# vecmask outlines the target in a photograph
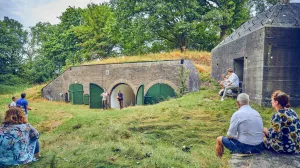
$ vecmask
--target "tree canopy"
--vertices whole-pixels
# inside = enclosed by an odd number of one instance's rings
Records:
[[[18,21],[5,17],[0,22],[0,83],[12,85],[25,82],[32,83],[40,83],[48,81],[54,78],[69,66],[76,65],[89,60],[126,55],[144,54],[158,52],[165,52],[176,49],[183,51],[187,50],[204,50],[209,51],[228,35],[243,23],[248,20],[253,13],[250,9],[255,10],[257,14],[278,1],[276,0],[170,0],[166,1],[158,0],[111,0],[109,3],[89,4],[84,8],[69,7],[59,16],[60,24],[53,24],[40,22],[26,30]]]

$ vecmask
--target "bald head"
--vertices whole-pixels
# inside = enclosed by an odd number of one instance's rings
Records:
[[[249,99],[249,95],[245,93],[242,93],[238,95],[237,100],[238,101],[240,105],[248,105],[250,100]]]

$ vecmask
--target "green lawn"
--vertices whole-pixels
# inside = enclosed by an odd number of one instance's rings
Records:
[[[33,96],[29,102],[30,107],[33,109],[29,115],[29,121],[40,131],[41,152],[42,158],[37,162],[22,166],[20,167],[131,167],[228,167],[229,152],[227,150],[223,159],[218,159],[215,155],[215,138],[220,135],[225,135],[229,125],[230,117],[237,109],[234,99],[229,98],[222,102],[217,94],[218,91],[215,86],[202,86],[200,92],[188,94],[180,98],[162,102],[156,105],[128,107],[122,110],[111,110],[105,111],[98,109],[89,109],[89,107],[84,105],[73,105],[60,102],[52,102]],[[262,108],[252,103],[252,107],[260,112],[263,117],[265,126],[269,127],[269,121],[274,110],[270,108]],[[12,94],[7,95],[0,95],[0,104],[2,114],[6,108]],[[41,87],[35,87],[36,92],[31,94],[40,94],[38,92]]]

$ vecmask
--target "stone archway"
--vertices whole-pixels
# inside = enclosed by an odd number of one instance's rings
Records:
[[[112,84],[116,84],[113,86],[111,85],[109,89],[110,97],[110,102],[111,108],[120,108],[119,103],[117,99],[118,91],[120,90],[123,94],[123,107],[125,107],[132,106],[136,104],[136,97],[135,92],[136,94],[135,88],[132,84],[131,82],[123,80],[119,80],[117,81],[116,81]]]
[[[134,93],[138,92],[137,91],[137,89],[129,80],[123,79],[119,79],[117,80],[110,84],[110,85],[107,91],[110,93],[111,93],[111,92],[116,85],[120,84],[124,83],[122,84],[126,84],[130,86]]]
[[[151,82],[147,85],[146,84],[145,91],[144,93],[148,93],[146,92],[154,85],[160,83],[166,84],[173,88],[175,92],[177,89],[178,91],[178,87],[172,82],[167,80],[159,79],[157,80],[155,80]]]

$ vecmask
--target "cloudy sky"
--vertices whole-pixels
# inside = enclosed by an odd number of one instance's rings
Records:
[[[97,3],[103,2],[109,0],[0,0],[0,19],[2,20],[5,15],[16,20],[20,22],[27,28],[30,26],[34,26],[38,21],[45,22],[49,22],[53,24],[59,23],[59,19],[56,18],[61,15],[61,14],[68,6],[72,6],[84,8],[87,4],[92,2]],[[291,0],[291,2],[300,2],[300,0]]]
[[[45,22],[50,22],[51,24],[55,24],[59,23],[59,19],[56,18],[61,15],[61,14],[68,6],[72,6],[84,8],[91,2],[96,3],[100,3],[109,0],[0,0],[0,18],[2,21],[4,16],[7,16],[20,22],[27,28],[30,26],[34,26],[38,21]]]

